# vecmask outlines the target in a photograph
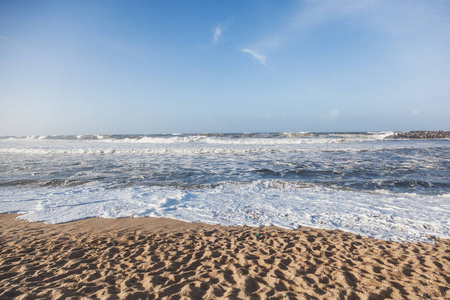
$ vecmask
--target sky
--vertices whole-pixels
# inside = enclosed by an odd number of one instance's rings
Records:
[[[224,132],[372,131],[450,130],[450,0],[292,0],[184,1],[46,0],[0,1],[0,135],[138,134]]]

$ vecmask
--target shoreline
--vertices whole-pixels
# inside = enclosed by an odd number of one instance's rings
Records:
[[[85,297],[92,298],[131,299],[261,299],[336,299],[340,298],[365,299],[403,298],[438,299],[450,298],[450,266],[449,261],[450,239],[437,239],[434,244],[405,242],[401,243],[373,239],[337,230],[327,230],[304,227],[294,230],[272,227],[224,226],[192,223],[162,218],[132,218],[112,219],[92,218],[60,224],[31,223],[25,220],[16,220],[17,214],[0,214],[0,299],[30,299],[34,298],[61,299]]]

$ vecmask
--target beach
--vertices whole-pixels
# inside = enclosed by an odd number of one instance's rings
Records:
[[[128,218],[114,219],[92,218],[60,224],[48,224],[17,219],[17,214],[0,214],[0,299],[229,299],[450,299],[450,266],[449,261],[450,243],[448,239],[436,239],[431,243],[394,242],[374,239],[337,230],[327,230],[304,227],[294,230],[289,230],[271,226],[261,227],[208,225],[203,223],[188,223],[166,218]]]
[[[351,1],[347,0],[239,1],[79,1],[32,0],[26,1],[0,1],[0,300],[180,299],[298,299],[319,300],[435,299],[450,300],[450,50],[450,1]]]
[[[392,132],[326,133],[300,132],[272,133],[125,135],[0,137],[0,299],[371,299],[450,299],[450,189],[448,161],[450,146],[447,140],[392,139]]]

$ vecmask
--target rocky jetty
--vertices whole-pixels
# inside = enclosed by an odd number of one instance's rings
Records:
[[[450,139],[450,131],[445,131],[439,130],[441,131],[412,131],[399,133],[395,133],[392,137],[392,138],[397,139]]]

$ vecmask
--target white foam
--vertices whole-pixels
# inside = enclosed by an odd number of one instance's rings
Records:
[[[402,149],[411,147],[401,142],[396,143],[378,142],[372,139],[360,138],[345,139],[345,138],[256,138],[228,138],[197,136],[144,137],[140,139],[135,138],[113,139],[103,136],[97,136],[93,139],[86,139],[79,135],[79,139],[72,140],[44,139],[13,139],[1,140],[0,147],[0,153],[35,154],[123,154],[216,154],[239,153],[266,153],[273,152],[284,153],[306,151],[357,151],[373,151],[387,149]],[[414,147],[428,147],[425,143]]]
[[[138,187],[118,189],[110,189],[104,186],[84,186],[29,189],[25,188],[19,190],[10,188],[0,190],[0,212],[21,212],[20,219],[57,223],[92,217],[118,218],[130,216],[139,217],[149,216],[173,218],[190,222],[204,222],[213,224],[258,226],[275,225],[287,228],[296,228],[300,226],[309,226],[327,229],[338,229],[386,240],[405,241],[427,241],[429,236],[450,238],[450,206],[447,194],[440,197],[372,193],[340,190],[292,182],[270,181],[258,181],[246,183],[223,183],[218,186],[188,190],[164,187]]]
[[[209,144],[243,145],[293,145],[316,144],[332,144],[350,142],[352,143],[357,142],[364,142],[384,139],[380,136],[372,136],[368,137],[348,135],[342,135],[342,134],[337,137],[313,138],[308,137],[296,138],[292,137],[276,138],[240,138],[218,137],[200,136],[202,135],[184,136],[158,137],[143,137],[139,139],[134,138],[118,139],[105,139],[105,141],[113,143],[130,143],[141,144],[145,143],[150,144],[169,144],[186,143]]]

